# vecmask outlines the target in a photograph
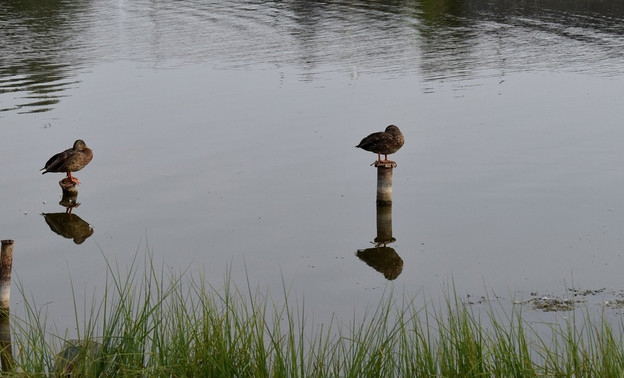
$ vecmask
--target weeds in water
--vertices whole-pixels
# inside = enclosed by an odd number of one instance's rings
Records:
[[[539,331],[523,320],[520,305],[507,313],[502,308],[476,308],[464,305],[451,290],[442,305],[418,305],[415,299],[399,298],[390,290],[376,308],[354,316],[348,323],[334,317],[326,324],[308,324],[305,303],[292,303],[286,286],[278,303],[248,284],[243,289],[233,284],[228,273],[222,290],[206,285],[204,279],[185,272],[175,275],[155,268],[149,256],[141,270],[136,259],[126,273],[109,262],[106,289],[100,301],[94,301],[80,311],[74,294],[77,340],[67,340],[67,336],[47,334],[47,314],[38,309],[24,296],[23,318],[11,318],[15,364],[11,374],[23,376],[66,375],[93,377],[125,376],[176,377],[180,376],[233,377],[463,377],[490,376],[520,377],[543,376],[621,376],[624,367],[623,324],[610,325],[604,318],[595,323],[586,312],[582,319],[571,318],[562,325],[549,324]]]

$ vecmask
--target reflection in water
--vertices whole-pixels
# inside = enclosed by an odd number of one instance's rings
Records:
[[[76,81],[71,79],[72,71],[76,69],[76,59],[80,56],[77,50],[81,47],[76,38],[81,27],[79,13],[84,10],[84,2],[54,0],[50,1],[8,1],[0,3],[0,64],[0,95],[21,92],[25,93],[14,103],[0,107],[0,112],[16,110],[21,113],[44,112],[52,109],[62,96],[62,92],[75,85]]]
[[[85,221],[77,215],[72,213],[73,209],[78,207],[81,205],[77,201],[77,192],[67,192],[63,191],[63,196],[59,204],[67,208],[64,213],[42,213],[46,222],[52,231],[59,235],[69,239],[73,239],[76,244],[81,244],[95,232],[89,223]]]
[[[73,209],[79,207],[80,203],[77,200],[78,193],[76,187],[72,184],[68,187],[63,185],[67,185],[68,178],[65,178],[59,182],[59,183],[63,189],[63,194],[61,200],[58,204],[66,208],[66,213],[71,214]]]
[[[78,82],[69,80],[65,77],[70,75],[68,65],[58,65],[44,61],[33,61],[24,63],[21,67],[4,67],[0,70],[0,74],[3,78],[0,81],[0,94],[14,92],[25,92],[28,94],[17,103],[4,108],[0,108],[0,112],[16,110],[20,113],[27,113],[44,112],[53,109],[53,105],[57,104],[62,96],[62,92]]]
[[[378,204],[377,207],[376,221],[377,231],[377,235],[374,241],[379,245],[384,245],[392,243],[396,241],[392,234],[392,206],[390,205]]]
[[[401,274],[403,267],[403,261],[394,249],[386,245],[396,241],[392,234],[392,205],[382,205],[378,204],[376,220],[377,228],[377,235],[374,240],[376,247],[364,249],[356,251],[356,256],[370,266],[384,275],[387,280],[394,280]]]
[[[73,239],[76,244],[80,244],[93,234],[94,231],[90,224],[82,219],[78,215],[68,212],[62,213],[43,213],[44,219],[52,231],[68,239]]]
[[[538,2],[495,2],[490,0],[350,1],[324,1],[254,2],[235,0],[224,2],[209,2],[194,0],[179,2],[118,1],[114,2],[39,1],[13,0],[0,3],[0,95],[23,92],[17,104],[3,105],[1,109],[31,112],[50,110],[59,100],[62,92],[77,82],[70,78],[83,66],[92,62],[129,59],[157,66],[164,66],[198,62],[234,68],[269,64],[276,67],[295,66],[300,69],[302,81],[311,81],[325,71],[342,71],[354,75],[373,72],[399,76],[416,73],[426,80],[460,79],[478,76],[502,75],[507,72],[546,69],[580,72],[592,69],[592,74],[605,75],[621,74],[624,69],[620,62],[624,56],[624,6],[622,2],[545,0]]]
[[[385,246],[377,246],[379,247],[365,249],[357,251],[356,255],[368,265],[384,275],[387,280],[394,280],[401,274],[403,267],[403,261],[393,248]]]

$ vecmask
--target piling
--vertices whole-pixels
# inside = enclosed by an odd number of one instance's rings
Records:
[[[377,169],[377,205],[386,206],[390,206],[392,203],[392,179],[393,169],[398,165],[394,162],[390,161],[376,161],[374,165]]]
[[[0,317],[0,363],[2,367],[2,371],[6,373],[13,370],[14,362],[12,351],[12,346],[10,326],[9,318],[8,314],[4,311]]]
[[[10,298],[11,276],[13,256],[13,248],[14,240],[1,240],[0,261],[0,312],[9,311]]]
[[[59,181],[59,185],[62,189],[63,195],[76,195],[77,197],[78,192],[78,188],[76,184],[77,183],[72,182],[69,178],[66,177]]]
[[[10,290],[14,240],[2,240],[0,252],[0,361],[3,372],[9,372],[13,370],[14,362],[11,343],[11,336],[9,318]]]

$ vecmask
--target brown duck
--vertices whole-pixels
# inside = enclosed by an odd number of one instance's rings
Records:
[[[378,161],[382,163],[381,154],[385,155],[384,162],[388,162],[387,155],[397,152],[404,144],[404,136],[396,125],[390,125],[382,132],[373,133],[364,138],[356,147],[361,148],[367,151],[373,152],[378,154]]]
[[[78,171],[85,167],[93,158],[92,150],[88,148],[83,140],[79,139],[74,142],[73,147],[57,154],[53,156],[46,162],[45,167],[41,169],[43,174],[50,172],[64,172],[67,174],[67,178],[76,185],[80,184],[80,181],[76,178],[72,176],[72,172]]]

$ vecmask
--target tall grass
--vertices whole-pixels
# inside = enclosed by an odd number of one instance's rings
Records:
[[[309,324],[304,303],[292,303],[286,286],[277,301],[247,284],[241,288],[234,284],[226,272],[224,286],[219,289],[206,285],[205,280],[187,271],[175,275],[155,268],[149,257],[142,268],[137,260],[125,272],[109,263],[105,293],[99,298],[78,309],[79,300],[74,295],[77,341],[66,343],[67,336],[47,334],[47,315],[36,308],[23,292],[24,306],[22,318],[11,318],[15,361],[14,375],[42,376],[50,374],[95,377],[125,376],[164,377],[474,377],[589,376],[612,377],[621,376],[624,370],[623,323],[610,324],[604,319],[592,320],[587,311],[580,320],[572,317],[562,325],[550,324],[538,331],[522,318],[522,307],[507,311],[492,305],[484,309],[465,306],[451,290],[443,303],[418,305],[415,298],[406,298],[389,291],[378,305],[354,316],[349,320],[332,318],[327,324]]]

